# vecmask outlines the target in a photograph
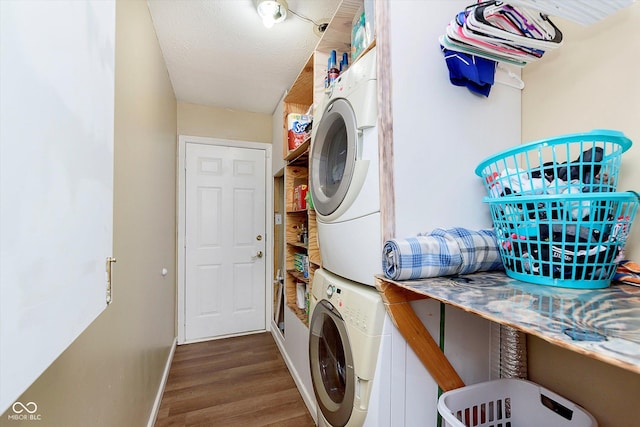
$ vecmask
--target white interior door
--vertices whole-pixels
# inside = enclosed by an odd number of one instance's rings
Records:
[[[187,143],[185,157],[185,317],[185,341],[192,341],[265,329],[265,231],[266,227],[265,208],[266,191],[265,180],[265,150],[191,143]]]

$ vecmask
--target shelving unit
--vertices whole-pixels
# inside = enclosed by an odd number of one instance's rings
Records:
[[[308,313],[306,307],[301,309],[297,304],[297,283],[303,283],[308,294],[310,284],[316,267],[312,269],[309,262],[309,273],[307,278],[295,268],[294,254],[308,255],[309,245],[309,238],[306,243],[300,241],[300,230],[302,225],[309,230],[309,217],[306,209],[300,210],[294,206],[294,189],[299,185],[303,184],[308,185],[308,166],[310,142],[310,137],[294,150],[289,150],[288,139],[287,116],[292,113],[305,114],[313,104],[314,55],[312,54],[300,72],[284,99],[282,123],[283,147],[283,157],[286,162],[284,180],[285,213],[284,217],[285,263],[284,293],[286,306],[306,325],[308,325]]]
[[[309,293],[312,284],[314,271],[322,265],[318,243],[315,210],[294,210],[293,191],[298,184],[308,184],[309,172],[309,156],[310,138],[294,150],[289,150],[288,141],[287,116],[292,113],[304,114],[310,111],[314,116],[324,97],[324,80],[327,70],[327,63],[331,50],[339,52],[350,52],[351,32],[352,21],[362,3],[362,0],[343,0],[315,49],[301,70],[284,99],[282,124],[283,128],[283,157],[286,161],[284,190],[285,194],[285,216],[284,220],[285,232],[285,298],[286,304],[304,324],[308,326],[308,315],[307,308],[301,309],[296,305],[296,283],[304,283]],[[294,268],[294,257],[297,252],[309,257],[309,275],[305,277]],[[308,235],[306,244],[300,241],[299,232],[301,225],[306,228]],[[376,44],[372,44],[367,51]]]
[[[287,164],[285,168],[285,182],[284,186],[285,196],[285,267],[286,271],[285,280],[285,294],[286,304],[304,324],[308,326],[308,306],[307,302],[315,271],[321,264],[319,250],[317,243],[317,230],[314,211],[307,209],[298,209],[295,204],[294,195],[294,189],[300,185],[308,185],[308,167],[310,139],[306,139],[303,144],[294,150],[287,153],[285,157]],[[306,276],[300,271],[296,269],[295,261],[296,253],[308,257],[308,272]],[[297,287],[299,283],[304,284],[305,288],[305,308],[300,308],[297,304]],[[301,230],[304,226],[307,231],[307,242],[301,240]]]

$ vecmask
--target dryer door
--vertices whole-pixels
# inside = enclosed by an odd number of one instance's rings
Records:
[[[355,114],[349,102],[344,99],[337,99],[328,106],[321,118],[314,138],[311,153],[310,170],[310,186],[315,210],[321,215],[328,216],[337,210],[347,195],[353,177],[357,152],[358,132]]]
[[[352,353],[344,321],[332,305],[326,300],[321,300],[314,309],[310,325],[310,339],[309,346],[310,368],[314,392],[319,407],[325,419],[331,426],[338,427],[345,426],[351,416],[354,403],[355,381]]]

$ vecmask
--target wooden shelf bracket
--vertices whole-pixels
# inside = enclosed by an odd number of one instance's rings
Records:
[[[459,388],[465,385],[451,364],[422,322],[415,313],[409,302],[415,300],[425,299],[429,297],[404,290],[393,285],[376,278],[376,287],[381,294],[383,301],[392,320],[395,325],[431,375],[442,390],[447,391]]]

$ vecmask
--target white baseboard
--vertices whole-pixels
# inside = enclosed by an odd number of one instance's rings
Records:
[[[284,344],[283,337],[277,325],[273,319],[271,325],[271,332],[282,356],[299,391],[307,408],[315,423],[317,424],[317,410],[315,396],[310,395],[304,386],[296,369],[285,349]]]
[[[177,344],[177,337],[175,337],[166,362],[165,367],[152,409],[147,427],[154,427],[156,422],[158,413],[165,388],[170,369],[176,348]]]
[[[245,331],[232,334],[214,336],[195,339],[190,340],[178,341],[178,345],[191,344],[205,342],[224,339],[229,338],[238,337],[269,332],[269,329],[259,329],[261,330],[249,331]]]

